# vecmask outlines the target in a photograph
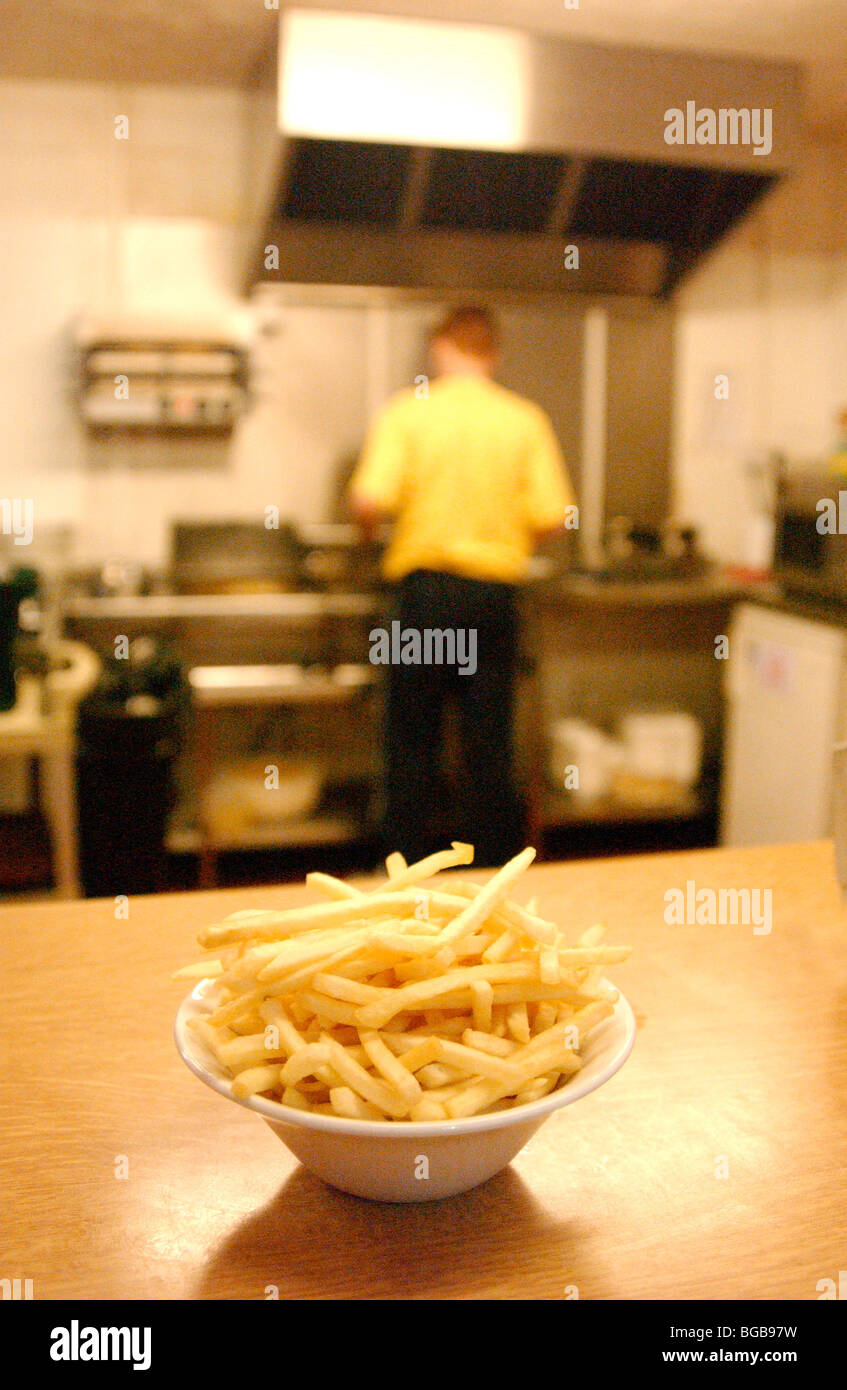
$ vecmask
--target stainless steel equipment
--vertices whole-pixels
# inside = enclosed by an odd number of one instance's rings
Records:
[[[636,525],[626,516],[614,516],[608,523],[605,530],[603,552],[598,564],[575,567],[597,579],[613,581],[629,580],[640,582],[651,580],[691,580],[704,577],[714,566],[699,548],[696,528],[666,521],[659,527]]]
[[[321,50],[333,35],[325,27],[307,59],[311,87],[327,89],[313,119],[287,117],[288,83],[307,81],[296,69],[293,25],[300,21],[287,15],[280,27],[279,93],[270,98],[255,133],[253,162],[254,250],[248,281],[427,287],[458,290],[563,291],[647,296],[664,295],[773,183],[793,167],[799,152],[800,77],[797,65],[579,43],[500,28],[509,77],[494,108],[500,135],[489,129],[463,140],[461,131],[413,134],[414,122],[398,135],[400,112],[369,126],[360,103],[342,102],[320,65]],[[381,112],[375,89],[399,90],[398,52],[406,52],[415,88],[429,83],[432,100],[422,102],[424,116],[454,96],[457,86],[475,91],[474,63],[426,61],[407,50],[414,22],[394,19],[390,42],[370,44],[366,77],[357,78],[355,44],[335,57],[351,84],[367,87],[371,111]],[[751,143],[753,112],[772,119],[772,140]],[[670,139],[668,111],[684,115],[683,144]],[[724,122],[724,138],[709,135],[709,115]],[[356,17],[325,16],[324,22],[355,23]]]
[[[177,522],[172,525],[170,580],[177,594],[218,594],[283,593],[297,588],[302,549],[292,529],[286,525],[268,529],[261,524],[239,521],[222,522]]]
[[[807,597],[847,604],[847,478],[840,478],[821,468],[812,468],[783,475],[779,485],[774,570],[784,589]]]

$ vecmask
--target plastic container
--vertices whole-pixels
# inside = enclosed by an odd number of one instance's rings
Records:
[[[554,722],[550,729],[550,774],[556,784],[587,800],[592,800],[604,795],[610,790],[614,776],[621,765],[623,754],[620,745],[601,730],[580,719],[568,718]],[[573,769],[577,772],[574,780]]]
[[[640,777],[671,780],[687,787],[693,786],[699,779],[702,760],[703,731],[701,723],[695,716],[683,711],[632,711],[621,718],[619,728],[626,771]]]
[[[308,817],[313,813],[321,795],[323,776],[321,768],[307,760],[267,753],[217,770],[204,795],[204,813],[213,835],[221,839],[236,837],[249,831],[250,827]],[[276,768],[277,779],[268,779],[269,767]]]

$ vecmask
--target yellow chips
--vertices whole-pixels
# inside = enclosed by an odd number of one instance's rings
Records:
[[[618,994],[601,980],[606,966],[625,960],[630,948],[598,945],[604,928],[591,925],[574,946],[568,945],[555,925],[507,898],[535,852],[526,848],[481,886],[451,877],[428,889],[419,886],[443,870],[472,863],[473,847],[457,844],[410,867],[398,853],[387,859],[388,878],[376,890],[364,891],[324,874],[310,874],[306,882],[326,898],[312,907],[238,913],[203,930],[199,939],[212,958],[178,972],[176,978],[214,978],[210,1012],[190,1024],[233,1080],[233,1094],[241,1100],[259,1094],[300,1110],[364,1120],[420,1121],[457,1119],[539,1099],[581,1068],[580,1048],[590,1031],[611,1013]]]

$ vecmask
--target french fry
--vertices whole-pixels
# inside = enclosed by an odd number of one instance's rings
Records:
[[[537,1002],[535,1009],[535,1015],[533,1025],[533,1033],[536,1035],[554,1026],[557,1021],[558,1015],[557,1005],[551,999]]]
[[[382,1120],[386,1117],[377,1107],[364,1100],[350,1088],[345,1086],[331,1088],[329,1093],[330,1103],[333,1111],[340,1116],[346,1118],[368,1120]]]
[[[217,946],[252,940],[277,941],[281,942],[319,928],[341,927],[383,916],[387,907],[412,914],[418,901],[411,890],[393,891],[381,895],[358,895],[352,898],[315,904],[309,907],[266,913],[258,923],[254,918],[250,922],[228,920],[205,928],[200,934],[200,942],[205,946]]]
[[[458,1069],[445,1065],[440,1062],[433,1062],[419,1069],[418,1078],[428,1090],[436,1089],[448,1086],[463,1075]]]
[[[305,1039],[295,1026],[279,999],[268,999],[262,1005],[260,1011],[263,1020],[268,1027],[275,1027],[286,1046],[288,1053],[292,1054],[305,1044]]]
[[[324,1025],[335,1023],[339,1023],[358,1026],[360,1010],[358,1006],[335,999],[327,995],[308,989],[303,989],[299,996],[303,1007],[320,1019]]]
[[[363,1049],[375,1069],[396,1092],[412,1106],[421,1098],[422,1092],[420,1083],[411,1071],[401,1063],[376,1032],[361,1032],[360,1036]]]
[[[400,1056],[400,1062],[402,1066],[411,1072],[416,1072],[422,1067],[429,1063],[437,1061],[442,1055],[441,1050],[442,1040],[434,1037],[429,1037],[412,1044],[412,1046]]]
[[[494,915],[493,920],[513,927],[534,941],[541,943],[554,941],[558,930],[554,924],[546,921],[537,915],[534,899],[525,909],[511,902],[501,903]],[[451,892],[472,898],[477,896],[481,890],[479,885],[452,880],[450,885]]]
[[[329,1050],[325,1043],[306,1044],[292,1055],[281,1069],[279,1074],[281,1082],[285,1085],[296,1085],[308,1077],[316,1075],[319,1068],[326,1065],[330,1060]]]
[[[282,1094],[282,1103],[292,1108],[304,1110],[312,1110],[308,1097],[296,1087],[285,1087]]]
[[[559,954],[554,945],[547,944],[540,946],[539,955],[539,972],[542,983],[550,985],[557,985],[561,983],[561,964]]]
[[[386,860],[387,878],[374,889],[359,888],[324,873],[308,874],[306,883],[323,898],[309,907],[238,912],[204,930],[200,937],[210,961],[187,966],[173,978],[211,980],[205,1014],[192,1017],[190,1027],[230,1078],[234,1097],[268,1096],[293,1109],[339,1119],[442,1122],[537,1101],[568,1080],[582,1065],[580,1051],[592,1030],[612,1014],[618,992],[603,978],[606,967],[627,959],[629,948],[600,944],[606,928],[597,922],[582,931],[571,945],[557,925],[540,916],[535,901],[522,908],[508,896],[535,853],[527,848],[481,885],[456,878],[418,887],[442,871],[472,862],[472,847],[456,842],[451,848],[410,865],[397,853]]]
[[[513,1040],[498,1037],[489,1032],[481,1032],[474,1029],[466,1029],[462,1036],[462,1042],[469,1047],[489,1053],[494,1056],[508,1057],[516,1051],[519,1044]]]
[[[320,890],[327,896],[336,900],[340,900],[360,897],[362,891],[347,883],[330,875],[319,872],[313,872],[306,875],[306,885]]]
[[[405,985],[391,992],[379,1000],[365,1005],[359,1010],[358,1021],[361,1026],[371,1028],[384,1026],[397,1012],[437,1000],[445,1007],[445,996],[451,997],[477,980],[486,980],[490,985],[520,980],[531,981],[537,978],[538,966],[532,961],[463,967],[452,970],[443,975]]]
[[[218,1051],[219,1060],[232,1072],[236,1074],[248,1068],[264,1065],[276,1058],[286,1058],[285,1045],[268,1048],[265,1034],[259,1033],[240,1036],[220,1045]]]
[[[521,1043],[529,1043],[530,1035],[529,1021],[526,1002],[522,1000],[508,1005],[506,1019],[507,1031],[515,1040]]]
[[[511,1065],[511,1060],[495,1056],[489,1052],[446,1039],[442,1043],[442,1056],[445,1063],[470,1076],[491,1077],[507,1083],[513,1080],[518,1083],[519,1072]]]
[[[508,1095],[517,1095],[521,1088],[551,1068],[554,1062],[559,1071],[577,1071],[581,1065],[581,1059],[571,1052],[562,1038],[557,1037],[550,1040],[544,1048],[528,1056],[523,1055],[526,1049],[512,1055],[509,1060],[512,1078],[516,1075],[521,1077],[516,1086],[512,1080],[504,1082],[493,1078],[481,1080],[464,1092],[446,1101],[445,1108],[450,1118],[455,1119],[476,1113],[478,1109],[486,1107]]]
[[[232,1094],[239,1099],[246,1099],[253,1095],[274,1090],[280,1080],[281,1068],[277,1065],[264,1065],[244,1070],[235,1077],[232,1083]]]
[[[559,1071],[552,1071],[535,1078],[520,1089],[516,1094],[516,1101],[522,1105],[540,1099],[555,1087],[560,1075]]]
[[[447,1115],[444,1105],[430,1097],[424,1096],[413,1109],[409,1118],[416,1122],[438,1121],[446,1119]]]
[[[469,934],[485,921],[497,905],[504,900],[512,884],[535,857],[535,850],[529,846],[500,869],[441,934],[441,944],[449,944]]]
[[[412,1106],[390,1086],[376,1079],[363,1067],[352,1059],[341,1045],[327,1037],[324,1043],[318,1045],[327,1047],[331,1064],[350,1088],[363,1099],[376,1106],[380,1111],[394,1118],[405,1118]]]
[[[189,1028],[198,1036],[219,1062],[221,1061],[220,1050],[223,1045],[237,1036],[231,1029],[214,1025],[206,1018],[195,1016],[189,1020]]]
[[[472,1003],[474,1026],[480,1033],[489,1033],[491,1028],[493,1003],[493,987],[489,980],[478,979],[472,981],[470,985],[470,992]]]
[[[237,995],[233,998],[227,1000],[212,1010],[207,1021],[214,1027],[228,1026],[230,1022],[238,1019],[255,1006],[260,1004],[262,998],[261,991],[257,989],[252,991]]]
[[[391,886],[393,890],[423,881],[446,869],[470,864],[473,859],[473,847],[469,845],[453,842],[452,849],[438,852],[406,868],[397,868],[397,872],[392,875],[389,869]]]
[[[196,979],[216,978],[223,973],[223,963],[219,960],[197,962],[181,968],[171,974],[171,980]]]
[[[407,863],[403,855],[398,852],[394,852],[386,858],[386,869],[389,879],[397,878],[407,867]]]
[[[259,970],[256,978],[263,984],[296,982],[298,973],[311,967],[312,972],[333,967],[341,962],[356,955],[364,941],[368,941],[369,933],[367,927],[345,933],[318,934],[316,939],[285,942],[274,948]]]
[[[482,961],[487,962],[500,962],[512,953],[519,944],[519,932],[513,928],[508,928],[496,937],[482,954]]]
[[[364,1004],[383,998],[384,989],[337,975],[322,972],[314,976],[312,983],[314,990],[339,1000],[357,1004]]]

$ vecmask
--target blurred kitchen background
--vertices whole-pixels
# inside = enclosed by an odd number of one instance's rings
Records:
[[[248,0],[56,0],[42,5],[6,3],[0,67],[0,410],[0,894],[114,894],[285,879],[317,865],[344,872],[372,867],[379,852],[381,671],[368,663],[368,632],[388,615],[377,544],[363,545],[348,521],[343,490],[375,409],[426,371],[425,332],[449,302],[481,301],[499,312],[505,337],[500,381],[536,399],[552,417],[580,498],[580,527],[538,556],[526,593],[518,757],[532,840],[547,858],[819,837],[830,830],[831,744],[844,735],[847,504],[833,535],[820,531],[820,501],[847,487],[847,7],[843,0],[590,1],[574,7],[535,0],[390,0],[276,7]],[[704,106],[773,109],[773,149],[665,144],[663,112],[692,100]]]

